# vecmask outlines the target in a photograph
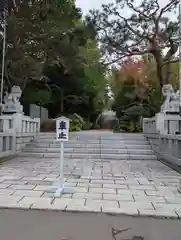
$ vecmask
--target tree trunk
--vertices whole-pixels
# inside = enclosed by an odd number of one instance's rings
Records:
[[[170,84],[171,82],[172,69],[170,61],[172,60],[172,56],[177,52],[178,48],[178,43],[173,43],[170,39],[171,46],[164,59],[164,62],[166,62],[165,66],[166,70],[165,76],[164,78],[165,82],[164,80],[165,83],[163,84]]]
[[[164,80],[164,84],[170,84],[171,82],[171,77],[172,73],[171,64],[169,61],[171,59],[166,60],[169,62],[165,64],[166,71],[165,74]]]
[[[156,69],[158,78],[160,85],[161,89],[165,83],[163,75],[163,70],[162,68],[163,60],[160,50],[154,50],[150,52],[153,54],[153,55],[155,59],[156,63]]]

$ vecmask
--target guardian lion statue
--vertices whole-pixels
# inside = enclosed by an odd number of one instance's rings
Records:
[[[175,92],[172,85],[170,84],[166,84],[168,85],[164,85],[162,89],[162,93],[165,99],[164,100],[163,104],[161,106],[161,112],[165,112],[163,113],[170,112],[179,112],[179,101],[180,93],[179,89],[175,94]]]

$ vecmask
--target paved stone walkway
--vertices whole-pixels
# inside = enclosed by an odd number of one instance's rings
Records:
[[[181,176],[171,169],[159,162],[155,161],[115,161],[107,162],[86,160],[76,161],[71,160],[65,162],[65,173],[66,185],[74,188],[75,193],[65,195],[60,198],[54,198],[54,194],[58,180],[58,166],[55,159],[49,160],[41,158],[40,159],[22,158],[17,158],[3,163],[0,167],[0,208],[13,208],[61,210],[74,211],[97,212],[136,215],[144,215],[172,217],[181,217],[181,195],[177,190],[177,186]]]

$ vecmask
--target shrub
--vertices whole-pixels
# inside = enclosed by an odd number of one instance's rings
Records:
[[[140,124],[138,123],[136,123],[132,121],[120,121],[120,122],[116,127],[115,125],[114,132],[127,132],[134,133],[138,132],[136,133],[142,132],[142,128]]]
[[[80,116],[77,114],[73,114],[68,116],[69,120],[70,118],[70,127],[69,131],[72,132],[76,131],[87,130],[91,129],[92,125],[92,123],[88,121],[84,121],[84,119]],[[45,120],[41,121],[41,131],[44,132],[56,132],[56,120],[54,119],[47,119],[49,120]]]
[[[85,122],[84,120],[83,129],[84,130],[88,130],[92,129],[93,124],[89,121],[87,119]]]
[[[93,129],[100,129],[101,128],[100,124],[96,123],[93,125]]]
[[[116,125],[113,130],[115,133],[126,132],[120,127],[122,126]]]
[[[56,121],[52,119],[47,119],[49,120],[45,120],[41,121],[40,130],[43,132],[55,132],[56,130]]]
[[[84,121],[82,117],[77,114],[74,114],[69,116],[70,122],[70,132],[79,131],[83,130]]]

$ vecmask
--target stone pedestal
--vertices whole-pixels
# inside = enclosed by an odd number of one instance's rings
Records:
[[[175,134],[179,133],[179,121],[181,121],[181,116],[178,115],[180,114],[171,115],[173,114],[167,114],[162,112],[155,114],[156,128],[156,133],[161,134]]]
[[[156,127],[156,133],[163,134],[165,134],[166,133],[165,124],[164,125],[165,119],[165,113],[160,113],[162,112],[158,113],[155,115]]]

